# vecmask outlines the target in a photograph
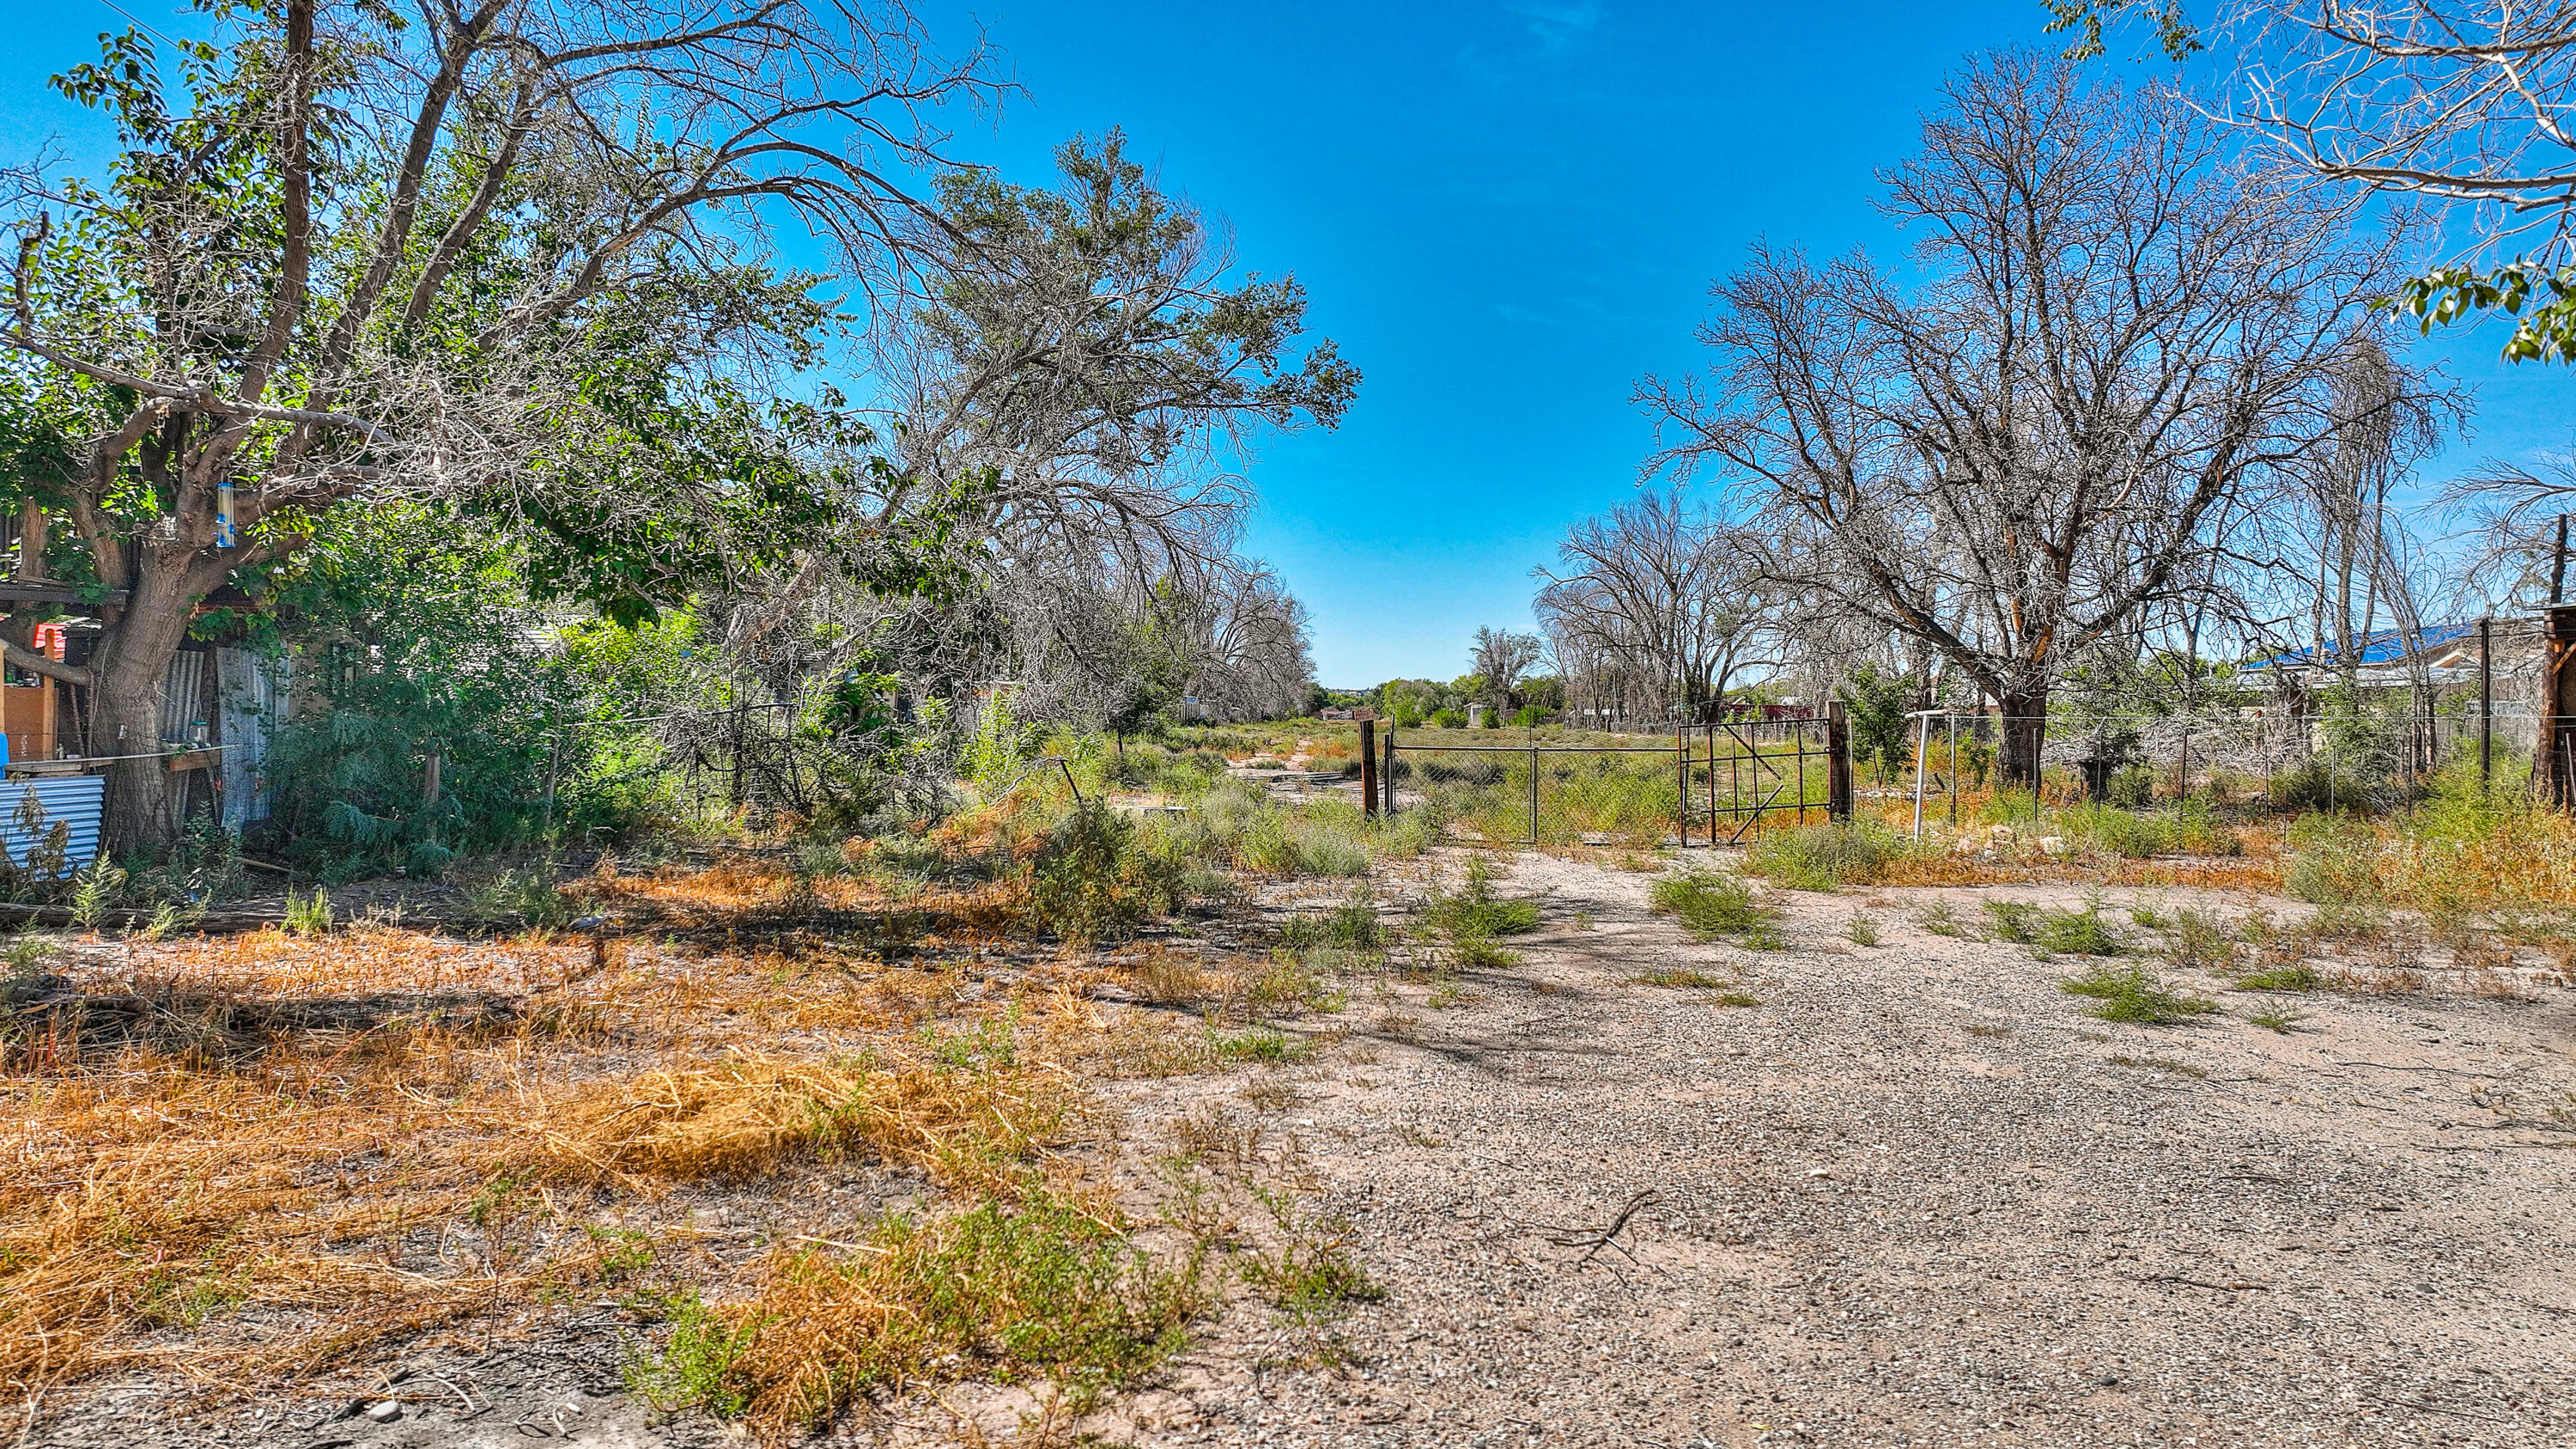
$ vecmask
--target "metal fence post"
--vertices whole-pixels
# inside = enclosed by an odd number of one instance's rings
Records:
[[[1949,823],[1955,829],[1958,824],[1960,783],[1957,718],[1954,713],[1945,716],[1949,738]]]
[[[1539,842],[1539,779],[1540,755],[1534,733],[1529,744],[1529,837],[1531,845],[1534,849]]]
[[[1677,836],[1680,848],[1687,849],[1689,844],[1687,826],[1688,800],[1688,745],[1687,720],[1676,722],[1677,818]],[[1714,840],[1712,821],[1712,845]]]
[[[2482,794],[2491,789],[2492,770],[2492,690],[2491,649],[2491,617],[2482,617],[2478,624],[2481,660],[2479,713],[2480,721],[2480,765]]]
[[[1382,787],[1385,793],[1384,810],[1389,816],[1394,815],[1398,799],[1396,781],[1398,759],[1397,731],[1391,724],[1384,743],[1385,756],[1382,777]]]

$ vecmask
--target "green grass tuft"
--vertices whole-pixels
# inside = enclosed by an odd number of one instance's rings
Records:
[[[2088,1014],[2107,1021],[2160,1025],[2178,1024],[2218,1010],[2216,1003],[2176,992],[2141,966],[2118,968],[2100,963],[2080,976],[2061,979],[2061,990],[2100,1002]]]
[[[1737,876],[1710,871],[1694,870],[1656,880],[1650,889],[1651,908],[1658,913],[1675,915],[1690,932],[1704,939],[1743,933],[1764,925],[1775,913],[1756,904],[1750,886]]]

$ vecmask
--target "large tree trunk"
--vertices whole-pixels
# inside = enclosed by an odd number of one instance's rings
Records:
[[[163,844],[171,835],[169,775],[159,757],[164,686],[170,663],[184,637],[197,598],[177,571],[144,569],[123,611],[105,628],[94,660],[89,754],[115,760],[107,769],[102,824],[102,852],[124,854]]]
[[[2014,689],[2009,687],[1998,697],[2002,717],[1998,764],[2001,781],[2006,788],[2029,789],[2039,783],[2049,691],[2045,683]]]

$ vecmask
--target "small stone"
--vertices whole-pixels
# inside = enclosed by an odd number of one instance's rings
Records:
[[[2053,858],[2072,854],[2072,846],[2063,836],[2047,836],[2040,839],[2038,843],[2041,850],[2044,854]]]
[[[402,1413],[401,1405],[397,1401],[385,1400],[374,1404],[366,1410],[366,1417],[378,1423],[391,1423],[400,1418]]]

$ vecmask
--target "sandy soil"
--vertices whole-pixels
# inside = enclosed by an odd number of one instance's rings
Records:
[[[2304,996],[2298,1029],[2284,1035],[2229,1016],[2170,1030],[2103,1023],[2055,986],[2069,962],[1923,931],[1917,915],[1940,898],[1974,922],[1983,898],[2049,899],[2029,888],[1786,895],[1788,951],[1697,944],[1645,909],[1648,877],[1525,855],[1509,889],[1547,896],[1546,923],[1518,966],[1475,975],[1476,1000],[1435,1011],[1410,987],[1351,1013],[1400,1028],[1358,1031],[1271,1116],[1303,1151],[1388,1294],[1341,1324],[1348,1365],[1262,1372],[1266,1339],[1239,1314],[1124,1416],[1137,1444],[2404,1444],[2573,1444],[2569,1166],[2572,1002],[2556,987],[2522,1003],[2436,990],[2402,997]],[[1639,973],[1677,967],[1740,973],[1757,1006],[1712,1005],[1713,992],[1631,984]],[[1558,1229],[1606,1226],[1643,1197],[1613,1249],[1557,1246]],[[1181,1111],[1208,1084],[1176,1079],[1140,1093],[1142,1110]],[[1856,908],[1877,921],[1879,946],[1843,939]]]

